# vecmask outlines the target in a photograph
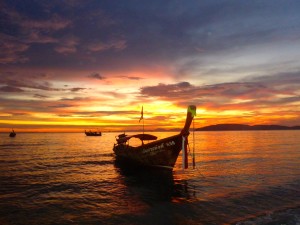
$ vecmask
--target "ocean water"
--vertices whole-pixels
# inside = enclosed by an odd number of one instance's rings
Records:
[[[131,171],[125,170],[116,164],[112,149],[117,133],[104,133],[102,137],[87,137],[82,133],[18,133],[15,138],[9,138],[7,133],[0,133],[0,225],[16,225],[81,224],[85,225],[108,224],[144,225],[189,224],[236,224],[240,225],[261,224],[300,224],[300,131],[246,131],[238,132],[229,131],[225,132],[197,132],[189,137],[190,154],[195,151],[197,168],[181,169],[181,157],[179,157],[173,171],[169,172],[161,170],[145,171],[141,170]],[[153,133],[161,138],[175,134],[170,132]]]

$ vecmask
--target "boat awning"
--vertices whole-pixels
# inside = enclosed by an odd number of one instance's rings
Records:
[[[141,140],[141,141],[148,140],[155,140],[158,138],[156,136],[148,134],[138,134],[130,136],[131,137],[137,138]]]
[[[141,141],[145,141],[156,140],[157,138],[156,136],[148,134],[142,134],[130,135],[128,136],[124,134],[122,134],[118,136],[117,143],[120,144],[126,143],[128,141],[132,138],[137,138],[141,140]]]

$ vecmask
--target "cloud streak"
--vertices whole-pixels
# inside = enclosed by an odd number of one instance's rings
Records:
[[[20,89],[24,90],[25,88],[41,90],[48,91],[57,91],[61,90],[60,88],[56,88],[52,87],[52,84],[47,81],[34,81],[30,79],[23,78],[19,79],[19,77],[15,75],[10,75],[12,76],[8,77],[2,75],[0,78],[0,85],[5,85],[10,87],[11,88]]]

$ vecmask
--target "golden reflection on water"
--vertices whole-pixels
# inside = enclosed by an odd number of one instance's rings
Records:
[[[246,191],[257,191],[273,185],[279,185],[285,183],[291,182],[300,175],[299,161],[300,157],[300,144],[297,137],[298,131],[270,131],[232,131],[228,132],[197,132],[195,136],[196,170],[181,171],[181,156],[179,156],[175,169],[175,177],[188,180],[197,179],[197,186],[201,188],[201,181],[206,188],[204,192],[198,191],[198,198],[215,198],[240,193]],[[189,140],[192,153],[193,140],[191,134]],[[192,161],[190,156],[190,168],[192,168]]]

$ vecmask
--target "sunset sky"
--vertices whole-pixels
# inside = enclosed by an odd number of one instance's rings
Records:
[[[17,131],[79,131],[98,128],[103,131],[124,131],[142,128],[139,121],[142,105],[144,109],[145,128],[151,130],[159,128],[170,129],[183,127],[187,106],[193,104],[197,106],[196,128],[219,123],[261,124],[300,125],[300,1],[294,0],[279,1],[275,0],[270,1],[174,0],[82,0],[54,1],[38,0],[2,0],[0,4],[0,132],[8,132],[12,127]]]

